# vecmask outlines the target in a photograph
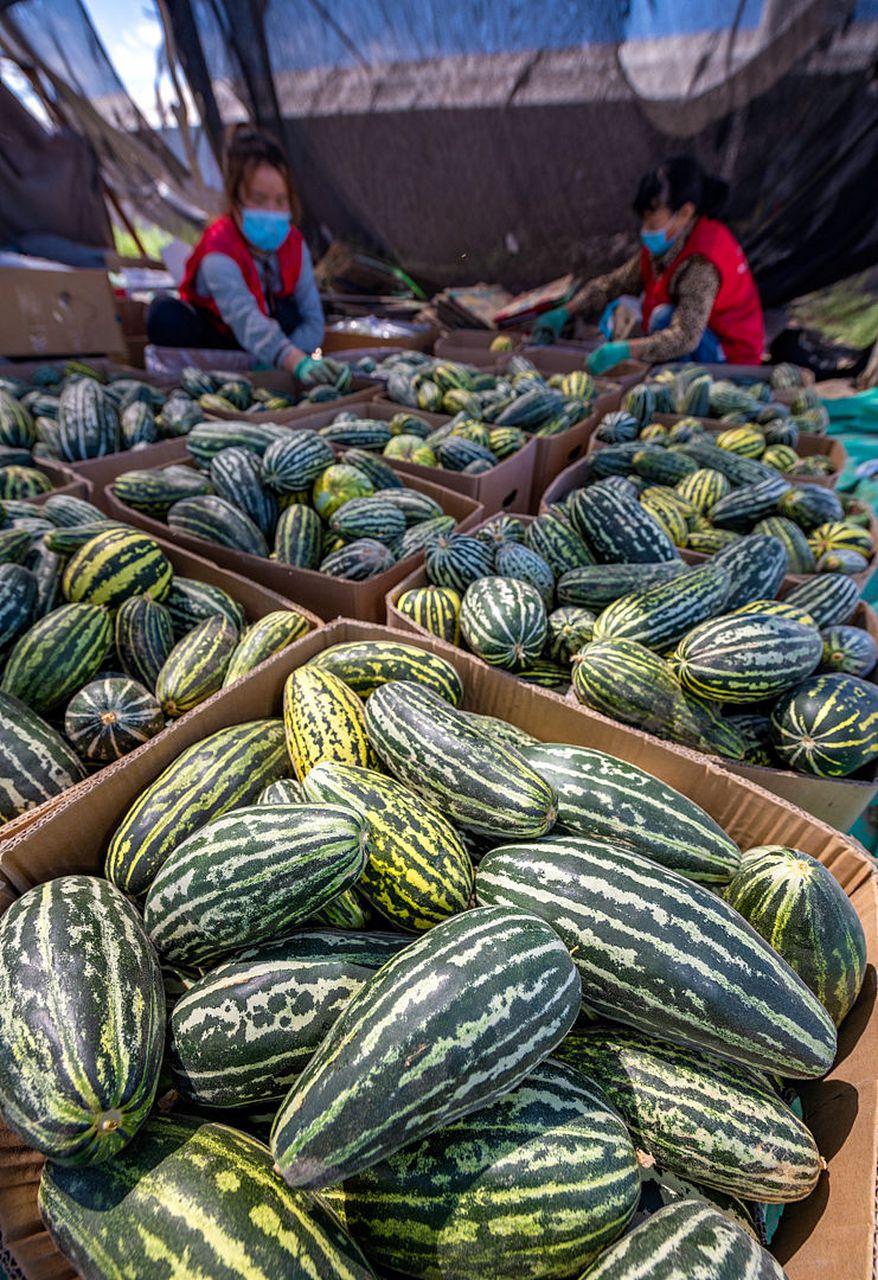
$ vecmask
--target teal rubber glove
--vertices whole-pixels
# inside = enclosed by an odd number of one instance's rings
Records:
[[[565,326],[570,319],[570,313],[566,307],[560,306],[544,313],[536,320],[532,335],[533,342],[547,345],[556,341],[560,336]]]
[[[587,371],[598,377],[630,357],[630,347],[627,341],[615,341],[602,344],[587,357],[586,364]]]
[[[309,386],[333,383],[336,377],[335,373],[327,367],[326,363],[321,359],[306,356],[295,366],[294,375],[304,385]]]

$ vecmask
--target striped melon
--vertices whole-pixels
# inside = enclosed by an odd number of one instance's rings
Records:
[[[820,525],[809,533],[808,541],[817,559],[828,553],[839,551],[853,551],[863,556],[867,561],[871,558],[874,548],[869,530],[856,524],[843,521],[832,521]]]
[[[530,666],[542,653],[547,637],[547,617],[545,604],[537,588],[530,583],[509,577],[493,576],[479,579],[467,588],[461,607],[460,625],[463,638],[472,650],[487,663],[514,671]]]
[[[459,643],[461,598],[457,592],[449,588],[427,586],[408,590],[401,594],[396,603],[397,610],[425,631],[453,644]]]
[[[384,502],[380,495],[351,499],[335,510],[329,522],[330,528],[347,540],[370,538],[390,544],[404,534],[406,527],[405,517],[393,503]]]
[[[671,667],[658,655],[638,642],[625,639],[614,639],[602,641],[592,641],[582,647],[573,659],[573,688],[578,700],[595,710],[616,719],[655,731],[667,725],[680,698],[680,687]]]
[[[824,645],[823,659],[821,669],[862,677],[869,675],[878,661],[878,647],[870,632],[854,626],[835,626],[824,630],[822,634]]]
[[[604,563],[621,564],[666,562],[678,560],[678,552],[668,535],[646,509],[613,488],[599,483],[587,489],[576,490],[570,497],[570,510],[573,525],[598,560]]]
[[[246,514],[224,498],[211,494],[177,500],[167,511],[167,523],[173,530],[213,544],[260,557],[268,557],[268,545],[262,532]]]
[[[726,608],[730,611],[756,598],[769,598],[775,596],[782,583],[786,572],[787,556],[784,546],[778,539],[769,535],[751,534],[737,539],[717,553],[715,560],[730,572],[732,581]]]
[[[785,602],[805,610],[814,620],[817,627],[823,628],[846,623],[852,618],[859,601],[859,587],[845,575],[835,574],[822,574],[797,586],[783,597]]]
[[[120,446],[120,430],[117,410],[105,393],[104,388],[90,376],[72,381],[68,380],[61,391],[58,410],[58,427],[62,458],[66,461],[76,462],[99,457],[117,452]]]
[[[109,487],[118,500],[132,509],[164,520],[169,509],[182,499],[211,493],[210,481],[195,470],[182,467],[178,469],[135,470],[123,473],[115,478]]]
[[[552,788],[509,749],[491,739],[462,714],[426,688],[404,683],[389,683],[376,690],[367,701],[365,711],[366,726],[372,745],[391,773],[431,805],[468,829],[494,836],[520,838],[540,836],[550,829],[557,815],[557,798]]]
[[[177,643],[171,651],[158,674],[155,687],[156,696],[165,714],[171,718],[179,717],[199,704],[222,687],[226,670],[238,643],[238,629],[224,617],[214,616],[203,621]]]
[[[309,801],[347,809],[364,821],[370,836],[369,858],[356,888],[370,904],[398,928],[423,932],[468,906],[473,890],[473,870],[468,856],[451,824],[432,807],[414,804],[412,793],[398,783],[370,770],[327,761],[310,770],[302,785]]]
[[[268,953],[261,958],[224,962],[193,984],[177,1001],[169,1025],[169,1056],[174,1084],[183,1097],[210,1107],[227,1108],[284,1097],[346,1005],[370,975],[372,970],[340,958],[333,961],[284,958]]]
[[[80,761],[60,734],[20,700],[6,693],[0,693],[0,823],[6,822],[54,797],[83,779],[84,772]]]
[[[539,554],[528,547],[513,542],[509,542],[496,548],[494,567],[496,575],[521,581],[534,587],[542,598],[547,609],[551,608],[554,596],[554,574],[548,563]]]
[[[312,659],[309,665],[336,675],[361,698],[366,698],[380,686],[392,681],[403,681],[421,685],[437,694],[453,706],[458,706],[463,698],[463,687],[458,673],[448,661],[414,645],[391,640],[344,642],[327,648]]]
[[[135,801],[110,839],[105,868],[107,878],[132,897],[143,896],[164,861],[183,840],[220,814],[253,801],[266,785],[287,775],[289,767],[282,721],[262,719],[238,724],[212,734],[184,750]]]
[[[0,648],[6,648],[14,638],[29,626],[35,610],[37,594],[37,583],[34,574],[21,564],[0,564]]]
[[[212,820],[178,844],[159,870],[147,894],[143,920],[154,944],[164,958],[178,964],[201,964],[227,951],[269,940],[307,918],[359,879],[369,848],[368,833],[358,818],[348,810],[329,805],[257,805],[233,810]]]
[[[195,627],[208,618],[219,615],[227,618],[239,631],[244,629],[245,619],[243,607],[224,590],[211,584],[176,575],[164,603],[171,615],[175,639],[179,640]]]
[[[617,639],[632,640],[658,651],[668,648],[698,624],[721,612],[729,593],[731,576],[721,564],[710,563],[694,570],[682,577],[621,598],[610,605],[598,616],[594,629],[594,640]]]
[[[290,1190],[273,1171],[271,1154],[259,1141],[225,1125],[184,1118],[156,1117],[147,1122],[135,1143],[110,1163],[91,1170],[68,1170],[48,1165],[42,1176],[39,1197],[40,1213],[58,1247],[83,1276],[104,1280],[136,1276],[138,1280],[165,1280],[172,1270],[232,1280],[316,1280],[374,1280],[372,1271],[336,1219],[316,1197]]]
[[[816,564],[814,552],[807,537],[799,526],[793,521],[781,516],[769,516],[757,522],[753,528],[754,534],[774,536],[783,544],[787,557],[787,565],[786,572],[792,574],[809,574],[815,572]]]
[[[812,627],[816,625],[814,619],[805,611],[794,604],[790,604],[787,600],[769,600],[754,600],[734,610],[734,614],[743,615],[761,614],[775,615],[787,618],[806,626]]]
[[[727,703],[759,702],[776,696],[808,676],[820,663],[823,653],[822,639],[816,629],[777,614],[731,614],[702,623],[689,632],[676,650],[679,678],[684,688],[697,697]]]
[[[530,914],[498,908],[467,911],[436,926],[376,972],[349,1004],[279,1109],[272,1132],[272,1150],[285,1180],[292,1186],[323,1187],[353,1176],[463,1116],[487,1106],[520,1083],[562,1040],[578,1013],[580,994],[576,971],[565,947],[550,928]]]
[[[111,617],[106,608],[95,604],[73,603],[54,610],[37,622],[17,640],[7,661],[0,686],[3,692],[17,697],[37,712],[49,710],[66,700],[93,677],[100,668],[112,644],[113,631]]]
[[[306,569],[317,570],[322,557],[322,522],[314,509],[303,504],[288,506],[280,515],[275,532],[274,554],[279,562]]]
[[[569,1067],[550,1061],[539,1064],[524,1082],[488,1107],[460,1119],[325,1193],[374,1264],[411,1276],[428,1277],[489,1275],[500,1280],[529,1280],[576,1275],[625,1229],[639,1197],[640,1173],[625,1126],[597,1093]]]
[[[295,430],[287,432],[268,446],[262,457],[262,479],[267,488],[279,494],[297,493],[310,488],[323,472],[335,462],[335,456],[331,444],[315,432],[308,430]]]
[[[167,594],[174,574],[170,562],[153,539],[133,529],[113,528],[99,534],[79,549],[67,565],[62,578],[62,588],[66,599],[71,602],[84,602],[116,609],[132,595],[149,595],[152,599],[162,601]]]
[[[721,472],[707,468],[699,468],[679,481],[676,487],[677,492],[695,506],[698,511],[706,513],[730,491],[730,481]]]
[[[174,646],[174,633],[172,615],[167,607],[145,595],[134,595],[127,598],[117,610],[115,622],[115,639],[116,651],[123,668],[132,678],[141,682],[150,690],[154,690],[159,674]]]
[[[273,611],[264,616],[245,630],[232,653],[223,680],[223,688],[246,675],[261,663],[307,633],[310,625],[307,619],[294,609]]]
[[[160,704],[149,690],[134,680],[122,677],[109,677],[93,681],[83,687],[68,703],[64,718],[64,732],[84,762],[95,764],[110,763],[148,741],[164,728],[164,718]]]
[[[637,766],[592,748],[535,742],[521,744],[518,749],[525,760],[556,790],[558,797],[557,834],[578,835],[606,840],[640,854],[691,879],[706,883],[726,883],[736,872],[740,863],[739,849],[720,826],[694,801]]]
[[[275,494],[262,485],[260,458],[250,450],[239,448],[231,448],[222,451],[211,460],[209,471],[211,483],[217,495],[227,500],[249,517],[268,541],[272,538],[278,517],[278,502]]]
[[[583,607],[598,613],[610,603],[633,592],[682,577],[691,570],[681,560],[667,562],[607,565],[586,565],[563,573],[556,585],[559,604]]]
[[[723,895],[792,967],[826,1008],[836,1025],[840,1025],[859,995],[865,975],[866,945],[862,925],[849,899],[829,869],[805,852],[782,846],[762,846],[745,851],[739,868]]]
[[[815,674],[791,690],[775,704],[771,716],[773,745],[778,754],[791,768],[823,777],[844,777],[874,764],[878,754],[878,687],[857,677],[843,674]]]
[[[718,1210],[696,1200],[686,1199],[659,1210],[609,1249],[588,1274],[588,1280],[675,1280],[771,1280],[786,1280],[785,1273],[765,1248]]]
[[[362,703],[356,693],[341,679],[330,671],[309,665],[291,673],[284,685],[283,713],[288,752],[295,774],[300,781],[321,761],[330,760],[371,769],[377,768],[378,762],[367,735]]]
[[[113,1157],[133,1137],[148,1115],[156,1091],[164,1043],[164,1001],[160,970],[137,913],[116,888],[96,876],[62,876],[29,890],[10,907],[0,922],[0,1103],[6,1123],[32,1147],[62,1164],[95,1164]]]
[[[305,803],[305,795],[300,783],[294,779],[283,778],[269,784],[261,791],[255,801],[256,804],[298,804]]]
[[[764,1076],[702,1050],[692,1050],[619,1028],[601,1028],[571,1034],[558,1049],[558,1057],[582,1073],[622,1115],[635,1141],[663,1167],[691,1178],[696,1183],[726,1191],[748,1200],[780,1203],[802,1199],[813,1190],[823,1166],[812,1136]]]
[[[582,837],[560,837],[539,843],[499,846],[480,862],[476,880],[477,902],[532,911],[551,924],[572,950],[583,984],[583,1002],[592,1012],[651,1035],[706,1050],[748,1066],[796,1078],[822,1075],[834,1061],[836,1038],[833,1023],[808,988],[737,912],[706,888],[620,846]],[[611,968],[605,961],[609,953],[615,958]]]
[[[381,542],[373,538],[360,538],[352,542],[339,546],[326,555],[318,566],[319,572],[333,577],[356,581],[363,581],[386,572],[394,566],[396,558],[393,552]]]
[[[782,496],[778,503],[778,511],[780,515],[793,521],[808,533],[827,522],[843,521],[844,511],[840,497],[833,490],[812,484],[795,486]]]
[[[309,927],[292,932],[280,940],[241,951],[235,958],[240,961],[255,959],[283,964],[290,960],[334,963],[341,961],[374,970],[381,968],[386,962],[413,942],[411,936],[396,933],[372,931],[343,931],[333,928]]]
[[[492,545],[496,548],[506,542],[510,541],[520,544],[525,541],[526,527],[518,518],[505,513],[501,513],[488,520],[477,529],[475,536],[480,540]]]
[[[492,573],[494,562],[494,549],[492,545],[470,535],[454,532],[434,538],[426,547],[425,566],[428,580],[434,585],[450,588],[463,594],[471,583]]]
[[[569,662],[581,647],[593,639],[596,618],[592,611],[576,606],[562,606],[548,615],[547,622],[547,641],[546,650],[549,657],[560,662]]]

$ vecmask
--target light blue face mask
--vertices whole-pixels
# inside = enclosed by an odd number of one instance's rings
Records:
[[[256,248],[265,252],[273,252],[279,249],[289,233],[291,222],[291,214],[274,211],[244,208],[242,215],[242,227],[243,233],[248,242]]]
[[[676,237],[667,237],[667,224],[663,228],[654,231],[640,230],[640,238],[645,248],[654,256],[659,256],[668,250],[674,242]]]

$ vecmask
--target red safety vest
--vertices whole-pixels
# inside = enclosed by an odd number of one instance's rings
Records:
[[[233,218],[228,214],[219,218],[208,227],[187,261],[183,279],[179,291],[181,299],[208,312],[219,330],[226,333],[230,332],[213,298],[196,292],[196,279],[201,262],[208,253],[222,253],[233,259],[240,268],[244,281],[264,314],[269,314],[262,281],[251,250]],[[282,285],[280,292],[274,295],[277,300],[292,295],[301,273],[303,238],[298,229],[292,226],[289,233],[278,251]]]
[[[652,257],[644,247],[641,251],[641,274],[645,290],[642,309],[643,333],[647,334],[650,315],[657,305],[672,302],[669,291],[672,278],[684,260],[695,255],[705,258],[715,267],[720,277],[720,286],[706,326],[720,338],[727,361],[731,364],[760,364],[762,359],[765,335],[762,309],[757,287],[742,249],[728,228],[721,223],[705,217],[699,217],[683,247],[659,277],[655,275]]]

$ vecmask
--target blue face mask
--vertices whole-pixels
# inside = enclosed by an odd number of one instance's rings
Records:
[[[658,257],[670,248],[676,237],[667,237],[667,227],[654,231],[640,230],[640,239],[649,253]]]
[[[291,222],[291,214],[274,211],[244,208],[242,214],[242,231],[249,243],[258,249],[267,252],[273,252],[279,249],[289,233]]]

